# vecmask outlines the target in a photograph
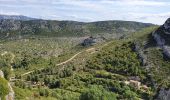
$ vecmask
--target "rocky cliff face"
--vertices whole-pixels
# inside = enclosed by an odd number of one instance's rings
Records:
[[[152,33],[153,38],[154,38],[157,43],[157,44],[162,50],[164,54],[165,56],[166,54],[166,57],[170,58],[170,18],[168,19],[167,20],[167,21],[155,31]],[[161,88],[158,93],[157,96],[156,100],[170,100],[170,89]]]
[[[21,25],[20,21],[14,20],[10,19],[12,20],[0,20],[0,29],[2,32],[5,31],[3,32],[13,30],[14,31],[20,29]]]
[[[169,58],[170,58],[170,17],[160,28],[159,27],[157,31],[156,29],[156,31],[152,33],[152,35],[156,41],[158,46],[162,49],[164,54]]]
[[[164,24],[163,26],[165,34],[170,34],[170,17]]]

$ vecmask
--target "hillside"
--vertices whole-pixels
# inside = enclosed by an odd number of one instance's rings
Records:
[[[87,100],[94,97],[94,100],[99,100],[96,98],[105,98],[108,100],[112,100],[113,98],[118,99],[128,99],[130,98],[136,100],[140,98],[145,99],[152,99],[155,91],[153,89],[151,81],[146,69],[143,66],[141,61],[138,57],[138,53],[134,49],[135,44],[134,43],[134,39],[129,38],[127,39],[116,40],[93,46],[84,50],[77,55],[71,60],[66,63],[62,64],[58,64],[54,61],[50,62],[46,68],[38,70],[38,69],[31,73],[24,75],[21,79],[25,81],[16,81],[17,83],[15,89],[16,91],[26,91],[31,95],[35,94],[39,91],[41,99],[45,98],[47,94],[48,99],[51,100],[56,98],[60,100],[66,99],[67,100],[71,99],[76,100],[80,99],[81,100]],[[138,39],[145,35],[149,35],[157,27],[151,27],[141,31],[140,33],[144,33],[143,35],[139,34],[135,37]],[[17,98],[24,99],[25,97],[32,98],[25,95],[19,96],[19,93],[17,92]],[[31,87],[33,90],[26,89],[27,85]],[[142,35],[139,38],[138,35]],[[138,85],[132,85],[134,84],[140,84]],[[40,86],[40,89],[36,88]],[[138,33],[133,33],[136,34]]]
[[[141,99],[148,100],[152,99],[165,100],[162,98],[169,98],[168,91],[170,81],[169,80],[169,61],[167,57],[164,53],[162,46],[159,46],[156,41],[155,34],[162,29],[162,34],[167,33],[168,29],[161,28],[165,25],[159,27],[155,26],[146,28],[137,32],[131,34],[121,39],[117,39],[107,42],[100,44],[95,45],[89,48],[84,50],[76,55],[73,59],[66,63],[60,65],[59,63],[51,62],[48,67],[32,72],[29,74],[22,76],[22,80],[27,80],[26,84],[33,84],[33,90],[26,89],[29,94],[36,93],[39,91],[41,100],[48,95],[46,99],[48,98],[50,100],[57,98],[58,99],[64,99],[69,100],[70,98],[74,100],[85,100],[93,98],[96,100],[99,98],[106,98],[107,100],[118,99],[131,99],[136,100]],[[16,85],[15,89],[19,91],[24,91],[25,87],[25,81],[18,81],[21,85]],[[23,98],[27,95],[23,95],[16,98]],[[161,40],[163,39],[167,40],[161,36]],[[38,86],[41,89],[37,89]],[[167,24],[168,20],[165,24]],[[24,89],[20,89],[24,87]]]
[[[127,34],[138,31],[139,30],[146,27],[153,26],[152,24],[141,23],[137,22],[123,21],[109,21],[93,22],[89,23],[70,21],[65,21],[45,20],[31,20],[27,21],[8,19],[4,19],[0,20],[0,33],[1,38],[7,37],[10,38],[26,36],[37,36],[62,37],[74,37],[93,36],[100,36],[106,38],[118,38]]]
[[[153,31],[148,34],[144,33],[144,35],[137,35],[137,33],[134,33],[131,37],[132,40],[134,40],[135,47],[135,51],[136,51],[138,55],[142,65],[146,70],[148,74],[150,79],[151,85],[155,91],[155,94],[154,99],[159,100],[168,100],[170,97],[170,82],[169,78],[170,68],[169,64],[170,58],[169,53],[170,55],[169,42],[170,34],[169,36],[170,24],[170,19],[167,19],[167,20],[164,24],[159,27],[154,27],[156,28],[151,30]],[[147,31],[146,29],[145,31]],[[139,33],[141,33],[140,31]]]
[[[1,26],[1,32],[3,33],[8,31],[9,33],[6,37],[6,38],[0,41],[1,54],[0,59],[0,68],[4,73],[4,77],[12,84],[15,94],[15,99],[18,100],[30,99],[39,100],[110,100],[138,100],[142,99],[147,100],[168,100],[170,95],[170,78],[169,47],[170,19],[168,19],[163,26],[158,26],[134,22],[118,21],[108,21],[87,23],[68,21],[59,21],[39,20],[29,21],[9,20],[3,20],[5,23],[10,22],[11,27],[6,30]],[[106,40],[101,42],[97,42],[92,45],[83,46],[99,39],[95,37],[105,37]],[[29,33],[23,33],[27,31]],[[13,32],[12,36],[10,32]]]

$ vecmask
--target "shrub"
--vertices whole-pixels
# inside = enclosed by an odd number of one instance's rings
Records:
[[[4,99],[7,94],[9,93],[9,89],[7,80],[5,80],[5,79],[0,77],[0,96],[2,99],[3,100],[3,99],[6,100]]]
[[[116,100],[116,94],[115,94],[111,92],[109,92],[102,87],[103,86],[91,86],[90,89],[84,92],[80,95],[80,100]]]

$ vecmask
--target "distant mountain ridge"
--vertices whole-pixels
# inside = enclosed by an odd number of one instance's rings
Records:
[[[36,20],[36,18],[33,18],[21,15],[4,15],[0,14],[0,20],[7,19],[20,20],[25,20],[23,21],[30,20]]]
[[[7,36],[9,37],[30,35],[29,36],[35,35],[42,36],[61,36],[59,37],[68,36],[74,36],[78,37],[83,36],[102,36],[108,38],[112,37],[117,38],[118,36],[118,38],[131,33],[147,27],[154,26],[153,24],[136,22],[130,21],[106,21],[92,22],[84,23],[86,22],[67,21],[48,20],[36,19],[29,18],[24,16],[19,16],[21,17],[10,17],[4,18],[6,17],[0,18],[0,37],[2,38]],[[21,19],[23,20],[18,20]]]

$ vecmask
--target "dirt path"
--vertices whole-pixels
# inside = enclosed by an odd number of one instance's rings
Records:
[[[65,61],[58,64],[55,65],[57,66],[62,65],[66,63],[71,61],[72,60],[81,53],[83,52],[79,52],[77,53],[69,59]]]
[[[58,64],[55,65],[57,66],[62,65],[71,61],[72,60],[81,53],[84,51],[80,52],[79,52],[74,55],[69,59],[65,61]],[[35,71],[33,70],[34,71],[30,71],[23,74],[20,76],[24,76],[33,72]],[[38,69],[38,70],[42,70],[46,68],[40,68],[42,69]]]
[[[55,65],[58,66],[59,66],[67,63],[71,61],[76,57],[83,52],[85,51],[83,50],[83,51],[77,53],[67,60],[58,64]],[[30,71],[23,74],[20,76],[24,76],[29,74],[35,71],[33,70],[34,71]],[[42,70],[46,68],[40,68],[42,69],[38,69],[38,70]],[[90,49],[85,50],[86,51],[90,50],[91,49],[93,48],[88,48]]]
[[[67,60],[58,64],[55,65],[58,66],[59,66],[67,63],[71,61],[80,54],[84,52],[84,51],[88,52],[91,51],[95,51],[90,54],[93,54],[95,52],[96,48],[94,47],[90,47],[92,48],[89,48],[85,50],[83,50],[77,53]],[[27,72],[21,75],[22,76],[28,75],[29,74],[35,71],[33,70],[28,72]],[[99,48],[102,48],[106,46],[112,42],[109,42],[104,44]],[[46,68],[41,68],[37,70],[42,70]]]
[[[31,73],[35,71],[36,70],[32,70],[32,71],[27,72],[21,75],[22,76],[24,76]],[[39,68],[41,69],[37,69],[39,70],[43,70],[45,68]]]

